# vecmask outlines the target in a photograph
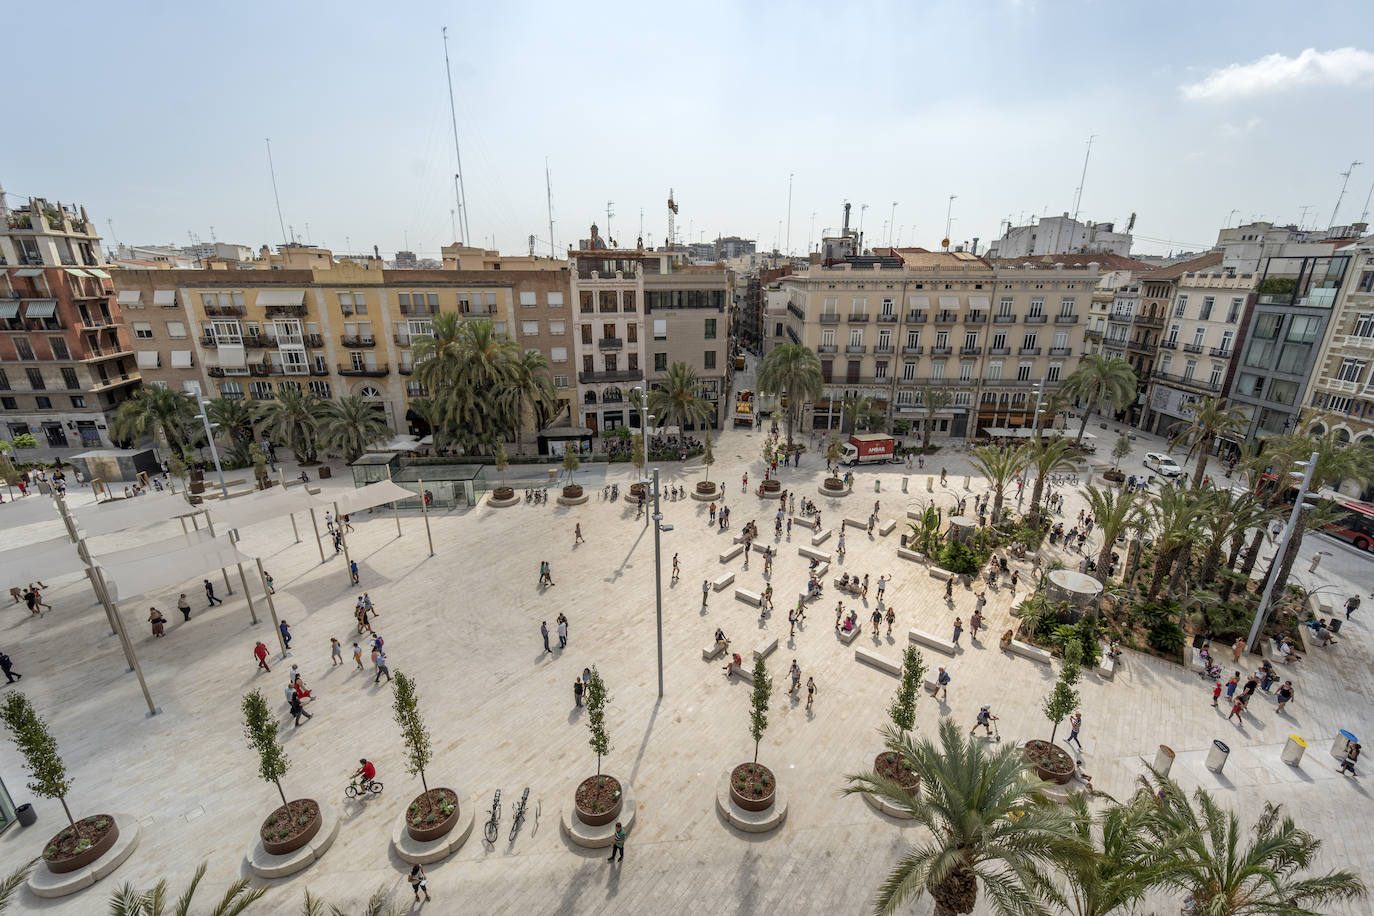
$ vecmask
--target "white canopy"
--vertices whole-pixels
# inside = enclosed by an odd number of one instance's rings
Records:
[[[0,526],[7,528],[17,527],[43,521],[59,520],[57,509],[52,499],[39,495],[13,500],[7,500],[0,508]]]
[[[115,564],[165,555],[190,547],[214,540],[208,529],[201,528],[168,538],[116,550],[103,551],[93,556],[93,561],[102,566],[108,567]]]
[[[78,527],[87,538],[118,531],[128,528],[142,527],[196,513],[201,510],[188,504],[181,494],[163,494],[136,497],[122,500],[110,500],[100,504],[71,510]]]
[[[7,587],[41,581],[45,582],[71,573],[84,572],[86,565],[79,556],[75,545],[66,536],[31,544],[21,548],[0,553],[0,582]]]
[[[422,443],[418,438],[412,435],[400,435],[385,443],[375,443],[367,448],[369,452],[417,451]]]
[[[241,563],[253,561],[254,557],[238,550],[227,535],[195,543],[185,543],[178,549],[161,549],[157,553],[139,558],[110,561],[105,557],[101,563],[114,600],[121,601],[162,588],[179,586],[188,579]],[[136,551],[162,545],[145,545]],[[162,543],[184,540],[180,537]]]
[[[416,494],[396,484],[389,479],[376,482],[344,494],[337,499],[340,514],[348,515],[377,506],[405,499],[416,498]]]
[[[307,511],[315,507],[323,507],[330,504],[310,495],[303,489],[292,491],[276,487],[210,504],[209,509],[210,519],[222,530],[244,527],[257,522],[278,518],[291,513]]]

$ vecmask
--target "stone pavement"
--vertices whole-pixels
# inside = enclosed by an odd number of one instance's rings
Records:
[[[436,556],[429,559],[420,515],[404,514],[400,539],[389,511],[355,517],[350,547],[361,568],[362,589],[349,586],[341,557],[320,564],[304,518],[298,545],[285,518],[242,530],[243,549],[261,553],[277,584],[277,609],[295,633],[292,658],[278,659],[268,624],[251,627],[238,585],[223,607],[205,611],[198,577],[184,584],[195,610],[188,624],[175,613],[176,592],[131,600],[121,607],[161,715],[147,719],[136,682],[82,580],[58,584],[46,594],[55,609],[39,622],[14,605],[0,623],[0,642],[26,676],[22,684],[56,734],[74,782],[69,801],[75,814],[122,809],[144,816],[140,849],[115,875],[65,901],[22,897],[19,911],[82,914],[104,911],[106,896],[123,880],[147,887],[165,875],[178,891],[200,861],[210,861],[202,896],[208,901],[245,870],[244,855],[276,797],[240,736],[239,698],[257,685],[284,717],[283,739],[294,766],[283,782],[289,797],[310,796],[338,805],[344,824],[327,856],[299,875],[270,882],[264,911],[294,912],[305,888],[341,904],[358,903],[380,885],[408,903],[404,865],[389,852],[389,832],[420,783],[406,775],[386,682],[329,662],[329,636],[352,646],[354,600],[364,588],[375,602],[392,669],[415,676],[436,752],[427,780],[475,793],[479,829],[455,857],[427,869],[437,912],[538,913],[861,912],[915,830],[839,793],[844,775],[871,767],[896,679],[857,661],[833,633],[834,574],[895,575],[886,596],[899,615],[893,638],[871,639],[867,617],[876,602],[845,599],[866,627],[855,643],[897,657],[912,626],[948,639],[953,615],[973,612],[972,593],[956,587],[953,610],[924,568],[894,555],[903,524],[885,539],[849,529],[846,554],[794,638],[787,638],[786,609],[805,582],[807,529],[782,540],[772,575],[778,608],[768,619],[723,590],[702,611],[700,581],[733,570],[737,587],[764,589],[763,561],[719,563],[716,556],[751,518],[771,544],[774,503],[739,491],[743,471],[758,482],[763,432],[723,432],[710,477],[725,481],[733,529],[708,527],[704,502],[665,502],[662,538],[664,697],[657,699],[653,535],[628,502],[603,502],[599,488],[585,506],[485,507],[432,516]],[[1161,742],[1179,751],[1174,773],[1187,786],[1207,786],[1251,823],[1265,798],[1282,802],[1326,843],[1321,863],[1374,874],[1374,840],[1355,817],[1371,808],[1363,781],[1337,776],[1328,749],[1337,728],[1372,733],[1368,623],[1357,616],[1336,646],[1301,663],[1291,716],[1277,716],[1264,696],[1242,729],[1211,708],[1209,685],[1176,665],[1129,652],[1113,683],[1088,675],[1083,683],[1085,767],[1100,790],[1123,796]],[[927,665],[945,664],[953,675],[948,704],[920,696],[917,730],[930,734],[942,713],[970,726],[981,703],[993,703],[1005,741],[1049,736],[1039,705],[1056,671],[996,650],[1013,599],[1005,587],[989,594],[987,638],[977,645],[965,634],[953,659],[927,649]],[[719,625],[744,655],[766,636],[781,639],[768,664],[775,683],[770,725],[758,755],[789,787],[791,810],[779,832],[754,836],[731,829],[714,810],[715,783],[723,770],[753,756],[747,728],[749,686],[699,654]],[[640,808],[623,867],[560,836],[558,814],[595,763],[571,683],[595,663],[613,696],[607,720],[614,747],[602,769],[633,784]],[[843,499],[820,497],[821,460],[810,452],[782,483],[822,505],[827,525],[867,514],[881,499],[881,518],[900,518],[927,498],[923,477],[896,467],[857,470],[855,491]],[[0,836],[0,861],[8,865],[30,858],[60,825],[60,805],[30,798],[13,744],[2,742],[0,771],[18,802],[35,801],[39,823]],[[508,844],[509,808],[494,849],[479,838],[494,788],[514,802],[526,785],[543,810]],[[1316,577],[1339,590],[1369,587],[1369,559],[1313,535],[1304,549],[1330,551]],[[284,675],[294,661],[315,693],[314,718],[297,729],[285,718]],[[932,456],[937,502],[947,507],[962,491],[968,463],[961,449]],[[365,804],[344,801],[341,790],[362,755],[376,761],[386,792]],[[819,686],[814,710],[787,694],[787,670],[793,658]],[[571,622],[568,648],[544,653],[538,626],[563,612]],[[1292,731],[1311,745],[1300,769],[1278,763],[1279,748]],[[1213,737],[1231,744],[1232,758],[1220,777],[1200,765]],[[149,603],[167,612],[167,638],[154,641],[145,622]],[[257,638],[273,646],[272,673],[257,672],[251,650]],[[662,482],[692,486],[702,472],[671,465]],[[619,464],[605,474],[625,492],[634,470]],[[556,586],[536,587],[539,561],[549,560]],[[1142,435],[1126,470],[1160,443]],[[50,534],[36,529],[4,534],[7,544]],[[1082,497],[1070,488],[1063,516],[1076,516]],[[682,579],[668,583],[672,554],[681,554]],[[573,525],[580,521],[587,543],[573,546]],[[939,466],[949,469],[949,487],[938,487]],[[923,897],[909,911],[932,912]]]

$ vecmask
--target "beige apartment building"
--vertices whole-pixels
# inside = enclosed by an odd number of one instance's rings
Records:
[[[1082,352],[1086,315],[1099,275],[1096,261],[1079,266],[994,263],[964,252],[931,252],[907,249],[871,264],[842,263],[782,278],[769,288],[766,315],[769,344],[800,341],[817,352],[821,361],[825,393],[811,408],[804,429],[839,429],[845,400],[866,397],[891,420],[909,420],[915,432],[927,421],[922,395],[927,388],[949,391],[952,402],[934,415],[932,436],[965,439],[988,427],[1032,425],[1038,392],[1053,391],[1074,368]]]

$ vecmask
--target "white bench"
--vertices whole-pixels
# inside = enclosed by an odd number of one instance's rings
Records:
[[[849,517],[845,517],[842,524],[845,526],[855,527],[863,530],[867,530],[867,521]]]
[[[951,579],[954,575],[953,573],[940,567],[933,566],[929,568],[929,575],[934,578],[941,580],[946,580]]]
[[[810,517],[798,516],[793,515],[792,519],[795,524],[812,529],[813,531],[818,529],[818,523]]]
[[[1100,678],[1110,680],[1114,679],[1114,674],[1115,660],[1108,657],[1104,649],[1102,655],[1096,668],[1096,672]]]
[[[772,545],[761,543],[756,540],[751,546],[752,551],[756,552],[766,557],[771,551],[775,557],[776,555],[776,548]]]
[[[822,579],[828,571],[830,563],[826,562],[820,562],[815,570],[812,574],[815,575],[818,580]]]
[[[901,663],[893,660],[865,647],[855,647],[855,660],[866,663],[883,671],[897,676],[901,675]]]
[[[720,562],[728,562],[741,554],[744,548],[742,544],[738,544],[720,553],[719,558]]]
[[[858,597],[862,595],[862,591],[861,586],[857,584],[851,579],[849,585],[841,585],[841,577],[835,577],[832,581],[835,588],[850,594],[853,596]]]
[[[762,643],[753,651],[753,658],[758,659],[765,658],[775,651],[778,645],[778,638],[775,637]]]
[[[742,545],[746,539],[746,538],[743,534],[739,534],[732,537],[732,543],[738,545]]]
[[[711,645],[711,646],[702,650],[702,654],[703,660],[711,660],[722,654],[728,650],[728,642],[718,642]]]
[[[1053,656],[1050,652],[1017,640],[1013,639],[1009,647],[1010,652],[1030,659],[1034,661],[1051,664]]]
[[[862,624],[857,621],[853,629],[847,631],[842,627],[835,631],[838,639],[843,643],[847,645],[851,644],[858,636],[862,630]]]
[[[897,524],[896,519],[889,519],[880,525],[878,529],[879,536],[886,536],[893,532]]]
[[[943,639],[915,628],[909,630],[909,640],[914,643],[919,643],[951,655],[955,654],[956,648],[952,641]]]
[[[812,546],[817,546],[829,539],[833,532],[833,529],[827,529],[813,535],[811,539]]]
[[[715,591],[721,591],[733,583],[735,576],[734,572],[730,572],[722,575],[713,581],[713,587]]]
[[[920,552],[906,548],[897,548],[897,554],[899,558],[925,563],[925,556]]]
[[[813,559],[824,562],[831,562],[833,554],[810,547],[798,547],[798,554],[809,559]]]
[[[924,516],[924,510],[908,510],[906,514],[908,519],[917,520],[921,520]]]
[[[752,669],[746,669],[741,666],[734,665],[732,661],[729,667],[729,676],[737,676],[747,681],[752,681]]]
[[[735,588],[735,598],[749,604],[759,607],[762,605],[762,594],[742,588]]]

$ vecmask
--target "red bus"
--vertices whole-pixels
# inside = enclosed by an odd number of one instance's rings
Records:
[[[1374,503],[1351,499],[1332,500],[1318,497],[1318,504],[1328,507],[1335,506],[1335,520],[1324,526],[1319,532],[1351,544],[1362,550],[1374,552]],[[1277,480],[1273,474],[1263,474],[1255,490],[1261,494],[1271,491]],[[1298,491],[1296,485],[1288,488],[1281,501],[1281,505],[1290,506]]]

